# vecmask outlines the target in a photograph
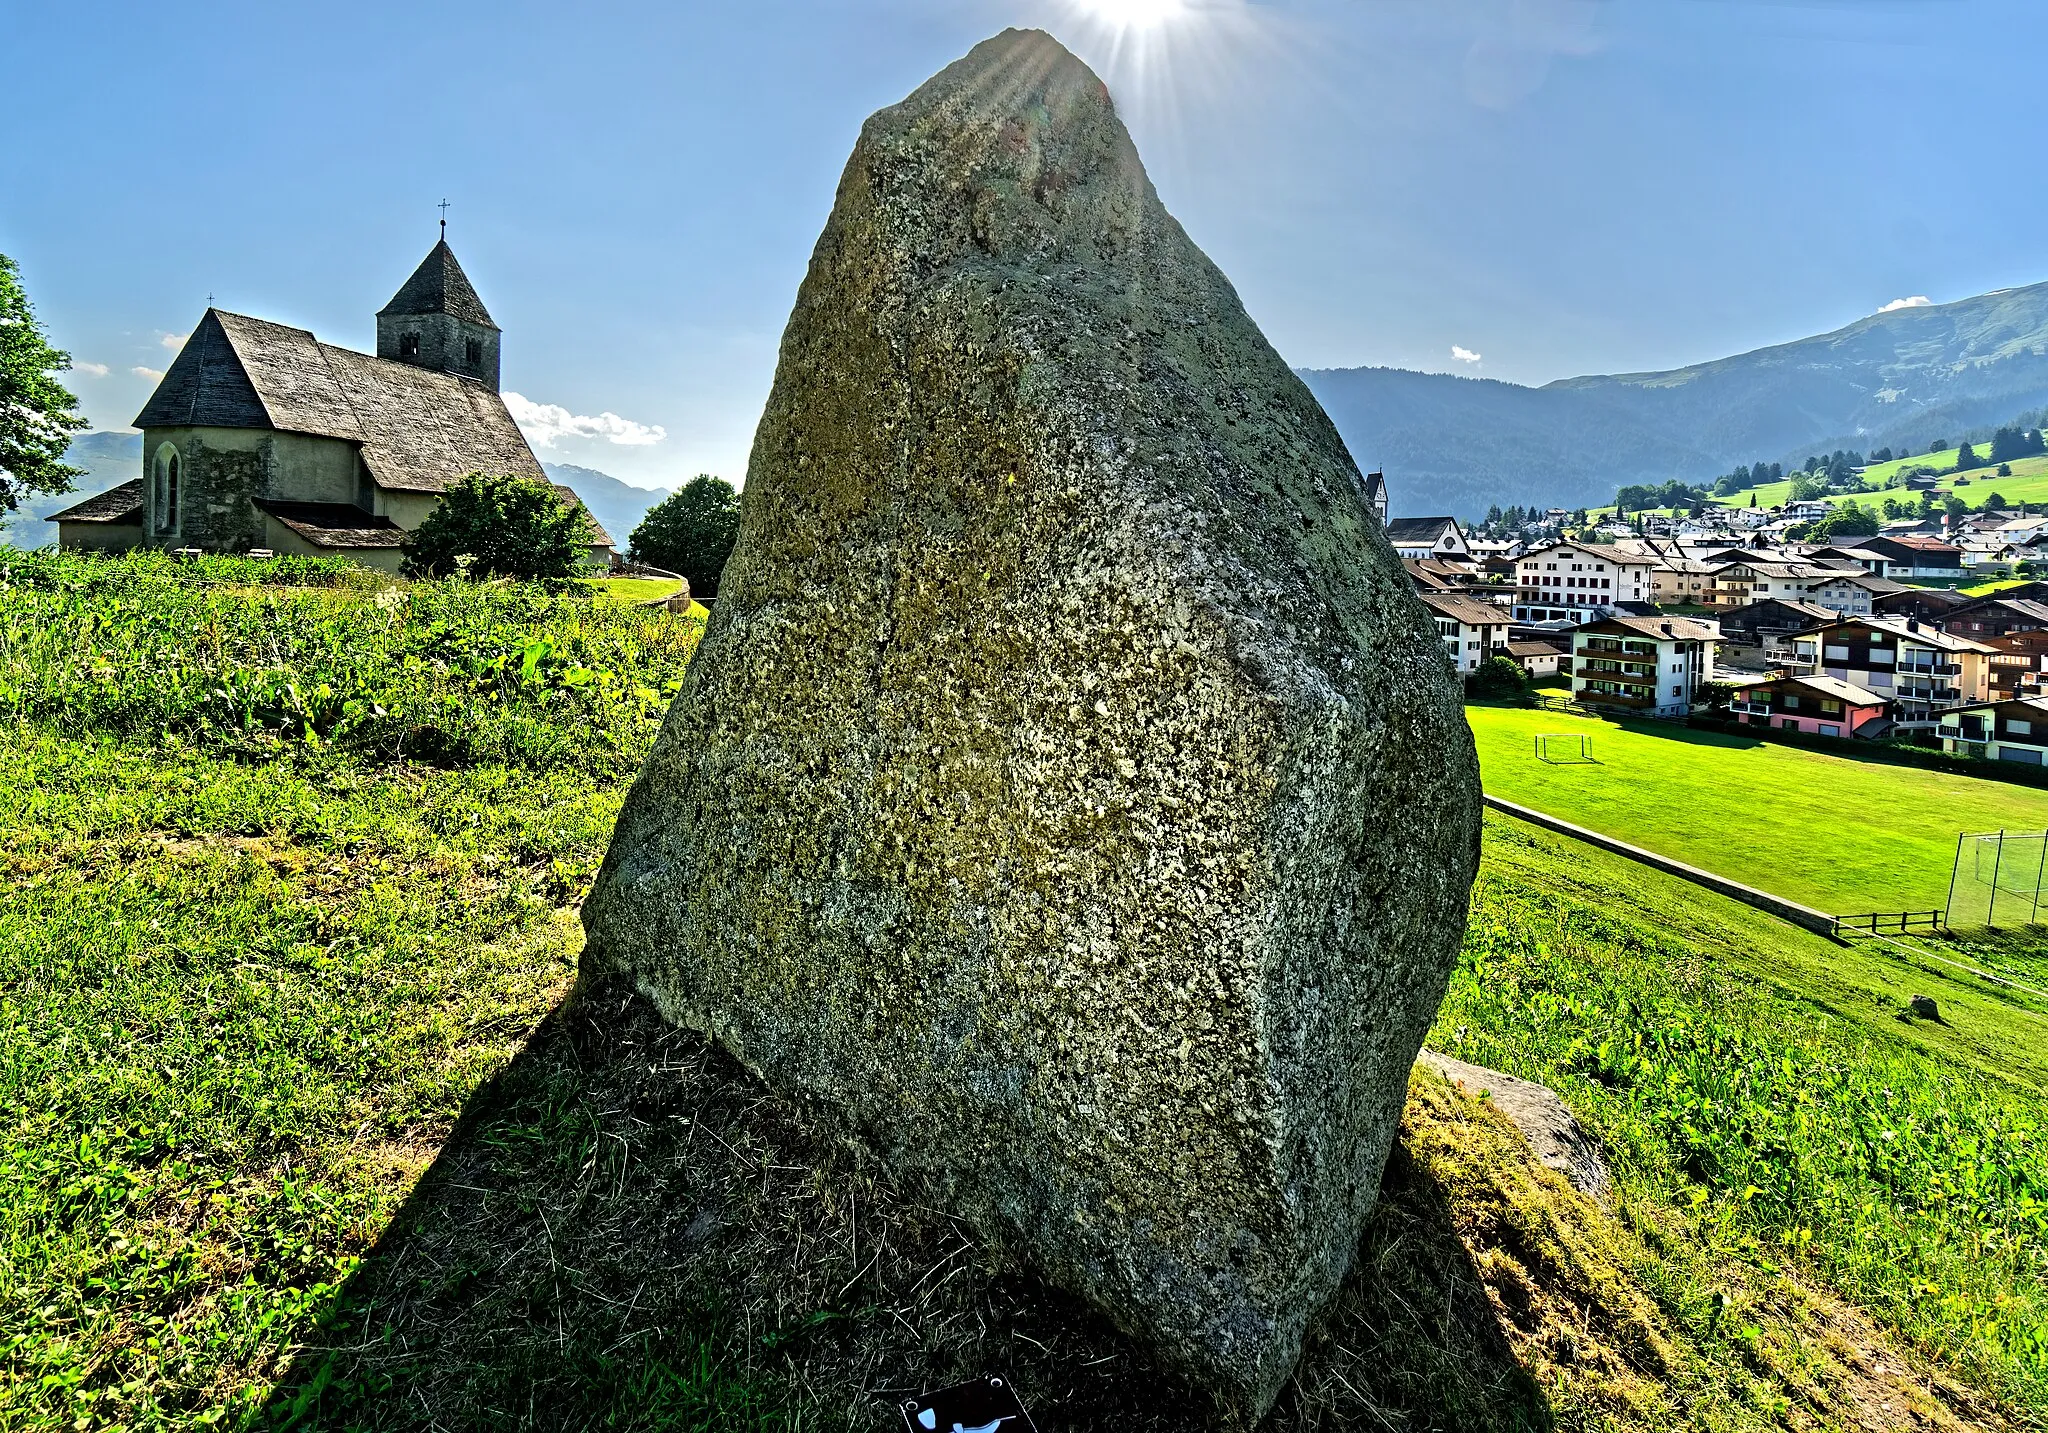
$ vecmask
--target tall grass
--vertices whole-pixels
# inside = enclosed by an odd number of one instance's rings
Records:
[[[576,765],[596,775],[636,769],[703,631],[701,620],[593,601],[579,591],[455,581],[401,585],[338,562],[212,558],[189,562],[149,553],[111,559],[41,553],[0,555],[0,718],[30,719],[62,733],[177,739],[203,749],[256,758],[287,748],[339,747],[370,759],[408,759],[450,767],[495,762],[538,769]]]
[[[1774,938],[1768,923],[1745,931],[1717,931],[1712,899],[1660,885],[1606,857],[1493,822],[1465,949],[1431,1044],[1553,1085],[1596,1126],[1632,1181],[1689,1212],[1695,1235],[1725,1257],[1808,1269],[1975,1382],[2048,1421],[2048,1109],[2034,1090],[1999,1082],[1882,1032],[1892,1018],[1865,1021],[1762,985],[1744,968],[1749,940]],[[1589,881],[1605,872],[1613,900],[1595,908],[1552,876],[1568,864]]]

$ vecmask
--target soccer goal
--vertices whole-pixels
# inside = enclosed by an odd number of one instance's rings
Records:
[[[2002,831],[1993,833],[1964,833],[1959,838],[1948,896],[1945,923],[1955,929],[2018,927],[2042,924],[2044,888],[2048,883],[2048,831]]]
[[[1534,737],[1534,752],[1537,760],[1552,764],[1594,763],[1590,735],[1582,733],[1540,733]]]

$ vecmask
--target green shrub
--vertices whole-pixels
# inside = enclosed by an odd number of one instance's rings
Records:
[[[443,493],[442,501],[414,533],[407,547],[407,569],[413,576],[491,576],[527,579],[563,579],[576,574],[591,545],[582,511],[543,481],[511,475],[470,474]]]
[[[1488,659],[1465,677],[1466,697],[1473,700],[1515,700],[1528,698],[1533,690],[1533,682],[1521,665],[1509,657],[1495,656]]]

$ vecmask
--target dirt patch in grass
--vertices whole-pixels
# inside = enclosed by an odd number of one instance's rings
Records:
[[[271,1421],[366,1428],[493,1427],[887,1428],[896,1398],[990,1370],[1010,1376],[1048,1430],[1183,1430],[1236,1427],[1237,1418],[1155,1365],[1112,1327],[1033,1278],[853,1146],[832,1137],[692,1034],[671,1029],[630,991],[582,991],[469,1106],[452,1138],[300,1356],[266,1410]],[[1725,1289],[1713,1328],[1690,1327],[1675,1289],[1701,1272],[1672,1211],[1588,1201],[1540,1164],[1488,1104],[1418,1073],[1380,1208],[1365,1232],[1357,1265],[1266,1427],[1277,1429],[2002,1428],[1963,1391],[1928,1378],[1852,1310],[1794,1283]]]

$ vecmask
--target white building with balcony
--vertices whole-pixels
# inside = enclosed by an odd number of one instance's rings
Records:
[[[1573,634],[1571,683],[1574,699],[1582,705],[1660,717],[1683,717],[1700,702],[1700,689],[1711,679],[1720,633],[1717,624],[1679,617],[1614,616],[1579,627]]]

